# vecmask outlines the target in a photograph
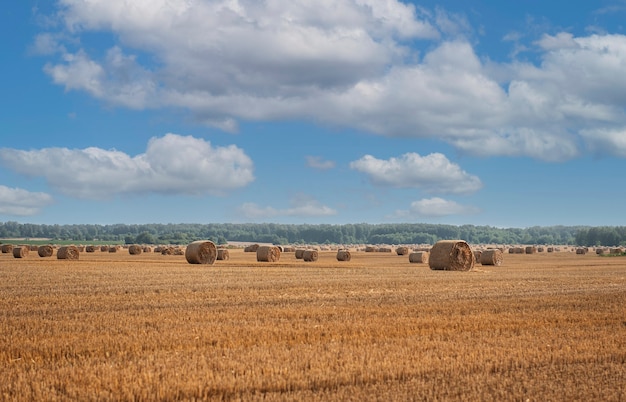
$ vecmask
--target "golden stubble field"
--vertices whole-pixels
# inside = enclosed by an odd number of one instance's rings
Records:
[[[207,266],[187,264],[185,257],[146,253],[131,256],[126,249],[116,253],[81,253],[78,262],[39,257],[35,251],[22,259],[0,253],[0,397],[4,400],[146,400],[361,400],[566,401],[581,400],[625,401],[626,393],[626,259],[563,252],[526,255],[505,254],[502,267],[478,266],[471,272],[431,271],[426,264],[409,264],[408,257],[387,253],[354,252],[350,262],[336,262],[335,252],[321,252],[318,262],[297,261],[293,253],[284,253],[278,263],[257,263],[255,254],[231,249],[230,260]]]

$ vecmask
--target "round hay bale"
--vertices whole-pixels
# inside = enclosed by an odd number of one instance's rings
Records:
[[[12,253],[13,251],[14,246],[11,244],[3,244],[1,248],[2,253]]]
[[[298,259],[303,259],[303,255],[306,250],[304,249],[296,249],[295,252],[295,258]]]
[[[39,257],[50,257],[53,255],[54,249],[51,245],[43,245],[38,247],[38,253]]]
[[[129,250],[129,254],[134,255],[138,255],[142,253],[143,252],[143,248],[141,246],[137,245],[130,245],[128,249]]]
[[[172,247],[162,246],[160,249],[161,254],[164,255],[173,255],[174,253],[174,247]]]
[[[425,251],[418,251],[409,254],[409,262],[412,263],[428,263],[429,259],[429,252]]]
[[[79,259],[79,255],[80,253],[78,247],[74,246],[63,246],[58,249],[57,254],[57,259],[77,260]]]
[[[587,248],[577,248],[576,250],[576,254],[581,255],[585,255],[587,252]]]
[[[480,262],[481,258],[482,250],[476,250],[472,253],[474,253],[475,262],[478,263]]]
[[[462,240],[445,240],[438,242],[432,247],[429,258],[429,263],[430,269],[435,270],[462,271],[470,271],[474,266],[475,262],[474,255],[469,244]]]
[[[95,246],[91,245],[87,246],[86,245],[85,251],[89,253],[92,253],[96,251],[96,250]]]
[[[378,252],[379,250],[379,248],[374,246],[366,246],[365,248],[365,252]]]
[[[482,252],[480,258],[480,262],[482,265],[486,265],[501,266],[503,258],[502,252],[498,249],[489,249]]]
[[[229,260],[230,256],[229,255],[229,251],[228,249],[220,248],[222,249],[217,249],[217,260]]]
[[[186,249],[184,254],[186,259],[188,263],[193,264],[206,264],[210,265],[214,263],[217,257],[217,251],[216,247],[214,243],[208,240],[202,240],[198,241],[195,241],[189,244]]]
[[[152,252],[152,248],[149,246],[144,246],[142,250],[144,251],[142,252],[148,253]]]
[[[22,258],[26,257],[29,253],[30,249],[30,246],[18,246],[13,248],[13,254],[14,258]]]
[[[525,249],[525,254],[533,254],[537,253],[537,248],[533,246],[526,246]]]
[[[396,251],[397,255],[401,256],[404,255],[408,255],[409,253],[409,248],[404,246],[403,246],[396,248]]]
[[[280,249],[275,246],[260,246],[257,250],[257,262],[275,262],[279,261],[281,253]]]
[[[303,254],[303,260],[307,262],[314,262],[318,260],[318,251],[316,250],[305,250]]]
[[[36,251],[38,250],[38,246],[36,245],[30,245],[29,247],[29,251]]]
[[[109,246],[108,248],[108,252],[111,253],[116,253],[118,251],[119,247],[117,246]]]
[[[257,252],[257,251],[259,248],[260,247],[259,244],[251,244],[253,245],[249,245],[244,248],[244,252]]]
[[[109,247],[107,245],[103,245],[101,246],[100,247],[100,251],[103,252],[107,252]]]
[[[350,261],[351,259],[351,255],[350,251],[346,250],[338,250],[336,257],[337,260],[340,261]]]

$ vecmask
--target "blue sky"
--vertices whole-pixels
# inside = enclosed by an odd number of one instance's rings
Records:
[[[282,223],[418,223],[467,224],[513,227],[564,225],[624,225],[626,139],[626,0],[548,2],[536,0],[515,1],[277,0],[142,0],[41,1],[25,0],[4,5],[0,11],[2,43],[0,73],[0,221],[53,224],[278,222]]]

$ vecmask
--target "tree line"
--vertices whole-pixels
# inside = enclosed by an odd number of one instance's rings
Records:
[[[253,242],[280,244],[432,244],[443,239],[462,239],[470,243],[521,244],[568,244],[584,246],[609,246],[626,245],[626,227],[561,226],[518,228],[499,228],[490,226],[429,224],[421,223],[377,224],[292,224],[258,223],[231,224],[227,223],[197,224],[186,223],[174,224],[114,224],[104,225],[90,224],[52,225],[9,222],[0,222],[0,239],[19,238],[45,238],[53,240],[84,242],[109,242],[151,244],[183,244],[200,239],[208,239],[220,244],[230,241]]]

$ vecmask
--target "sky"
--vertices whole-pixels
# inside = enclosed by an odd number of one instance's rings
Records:
[[[460,0],[423,1],[377,0],[40,0],[23,0],[4,4],[0,11],[0,221],[42,224],[255,223],[313,224],[386,223],[424,223],[516,227],[567,225],[616,226],[625,224],[626,114],[626,1]]]

